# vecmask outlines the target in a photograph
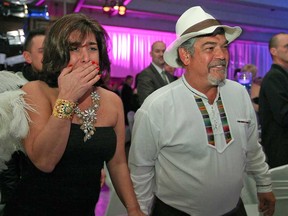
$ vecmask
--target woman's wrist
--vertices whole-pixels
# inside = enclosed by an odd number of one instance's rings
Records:
[[[78,104],[74,102],[69,100],[60,99],[58,98],[55,103],[53,110],[53,116],[54,116],[61,119],[67,119],[71,120],[73,117],[74,111],[77,105]]]

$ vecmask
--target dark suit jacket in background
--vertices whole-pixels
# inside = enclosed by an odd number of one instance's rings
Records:
[[[149,95],[156,90],[166,85],[162,77],[156,69],[151,62],[151,64],[137,75],[137,89],[140,105],[142,104],[148,95]],[[166,71],[166,75],[170,83],[174,81],[175,81],[175,79],[172,75],[167,72]]]
[[[125,120],[125,124],[128,125],[130,125],[129,124],[128,120],[127,115],[129,111],[133,111],[136,112],[139,107],[138,97],[133,92],[133,91],[132,87],[125,83],[124,82],[121,92],[121,97],[123,104],[124,108]],[[136,96],[137,98],[135,98]]]
[[[271,168],[283,165],[288,164],[288,72],[278,65],[273,64],[268,72],[263,79],[261,86],[259,98],[259,114],[262,133],[261,134],[261,143],[265,152],[267,156],[267,162]]]

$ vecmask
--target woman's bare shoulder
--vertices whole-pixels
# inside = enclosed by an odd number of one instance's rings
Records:
[[[57,93],[56,89],[49,87],[45,82],[41,81],[33,81],[29,82],[22,87],[22,90],[27,94],[23,97],[28,101],[28,99],[31,103],[38,104],[44,104],[48,103],[52,104],[56,97],[57,97]]]
[[[31,81],[26,83],[22,88],[22,90],[26,92],[27,93],[33,92],[35,93],[39,93],[43,91],[46,91],[44,90],[49,88],[49,87],[45,82],[38,80],[34,81]]]
[[[38,80],[33,81],[27,82],[24,86],[23,84],[22,90],[25,91],[30,91],[32,88],[32,90],[36,89],[40,90],[38,89],[42,89],[48,87],[48,86],[45,82]]]
[[[120,102],[121,102],[121,98],[114,92],[110,90],[100,87],[98,87],[97,90],[101,96],[105,98],[102,99],[105,99],[106,98],[115,102],[119,101]]]

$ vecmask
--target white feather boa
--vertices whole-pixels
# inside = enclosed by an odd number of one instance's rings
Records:
[[[0,172],[8,167],[4,163],[10,159],[14,151],[19,150],[24,151],[21,141],[27,134],[29,130],[29,124],[31,121],[27,112],[27,110],[35,111],[32,107],[24,101],[23,96],[26,93],[19,88],[27,82],[18,76],[13,73],[6,71],[0,71],[0,83],[1,81],[0,90]]]

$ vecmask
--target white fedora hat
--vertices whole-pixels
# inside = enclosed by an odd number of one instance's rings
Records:
[[[164,60],[170,65],[174,67],[182,67],[176,61],[178,54],[178,48],[181,44],[189,39],[197,36],[209,34],[214,32],[216,28],[221,27],[225,30],[225,36],[229,43],[236,39],[240,35],[242,31],[240,27],[236,26],[232,27],[225,25],[221,25],[219,21],[217,21],[214,17],[207,13],[199,6],[196,6],[189,9],[182,14],[178,20],[176,24],[176,33],[177,39],[172,42],[167,48],[164,54]]]

